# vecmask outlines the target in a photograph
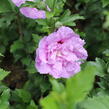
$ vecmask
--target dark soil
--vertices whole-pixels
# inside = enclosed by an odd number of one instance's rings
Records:
[[[25,72],[23,67],[22,66],[19,62],[15,63],[13,61],[13,56],[10,55],[10,53],[6,53],[4,58],[3,59],[1,64],[0,67],[3,68],[3,69],[11,72],[3,81],[6,85],[12,89],[19,88],[21,88],[24,84],[27,79],[27,72]]]

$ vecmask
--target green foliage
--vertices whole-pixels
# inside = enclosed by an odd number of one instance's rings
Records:
[[[103,25],[104,25],[105,17],[104,12],[108,10],[108,5],[106,9],[105,7],[104,9],[102,6],[102,4],[101,0],[100,1],[96,0],[92,0],[90,1],[85,4],[82,2],[81,4],[78,0],[77,10],[80,11],[80,15],[83,15],[84,16],[86,20],[83,20],[85,21],[81,24],[79,24],[82,30],[84,30],[85,34],[84,38],[87,42],[87,44],[86,45],[89,52],[89,56],[91,60],[95,59],[97,57],[101,57],[101,55],[104,50],[109,48],[108,43],[109,39],[108,37],[109,31],[105,31]],[[91,45],[95,45],[94,47]],[[83,25],[85,26],[82,26]]]
[[[11,6],[8,0],[1,0],[0,3],[1,4],[0,9],[0,13],[2,13],[6,12],[11,11]]]
[[[66,10],[62,16],[61,16],[59,20],[61,24],[62,22],[62,25],[71,26],[75,26],[77,24],[73,23],[77,20],[84,19],[84,17],[77,14],[71,15],[71,12],[68,10]]]
[[[47,18],[45,19],[38,19],[34,20],[26,18],[20,13],[18,8],[13,4],[11,0],[0,0],[0,68],[9,69],[10,72],[0,69],[0,109],[51,109],[108,109],[109,93],[109,34],[109,0],[46,0],[45,4],[42,0],[35,0],[35,2],[28,1],[20,7],[27,6],[32,7],[36,7],[40,10],[45,10]],[[55,31],[55,30],[61,26],[69,26],[81,36],[86,42],[85,46],[88,51],[88,62],[82,66],[81,72],[68,79],[62,79],[56,80],[51,78],[49,79],[48,75],[40,75],[35,67],[35,52],[40,40],[45,36]],[[22,76],[26,78],[23,84],[23,79],[19,81],[20,80],[16,78],[22,78]],[[47,4],[51,11],[46,9]],[[23,74],[19,77],[18,75],[19,73]],[[18,69],[15,68],[18,67]]]
[[[41,104],[43,108],[43,109],[47,109],[51,108],[56,109],[75,109],[75,105],[79,102],[85,99],[89,92],[92,88],[94,80],[94,79],[96,72],[96,67],[89,62],[89,63],[86,64],[84,69],[79,73],[77,74],[73,77],[67,80],[66,81],[66,86],[64,87],[62,83],[59,83],[55,80],[53,80],[51,81],[53,86],[53,91],[45,98],[41,100]]]
[[[105,21],[103,25],[104,28],[107,29],[108,29],[109,25],[109,12],[107,11],[104,12],[105,17]]]
[[[70,79],[68,79],[67,84],[66,90],[67,92],[69,101],[78,102],[82,101],[86,96],[92,88],[94,80],[95,75],[97,71],[95,66],[94,66],[89,63],[88,62],[85,66],[85,68],[79,73],[72,78]],[[79,93],[74,93],[77,92]]]
[[[107,7],[105,6],[109,5],[109,1],[107,0],[101,0],[103,4],[103,7]]]
[[[104,62],[105,61],[99,58],[96,58],[96,62],[91,62],[91,65],[92,63],[95,67],[96,65],[96,75],[101,77],[105,77],[104,76],[106,72],[106,63]]]
[[[54,14],[55,12],[55,15],[59,15],[63,10],[63,7],[66,1],[67,0],[46,0],[47,5],[48,5],[51,10],[51,12],[52,10]],[[57,4],[58,4],[58,5],[57,6]]]
[[[97,97],[90,98],[82,103],[82,107],[79,109],[92,109],[96,108],[97,109],[109,109],[109,103],[108,105],[109,100],[109,96],[95,96]]]
[[[29,109],[38,109],[38,108],[34,102],[33,99],[30,103],[30,105],[26,108]]]
[[[3,109],[9,109],[9,100],[8,102],[10,95],[10,90],[8,89],[6,90],[4,90],[0,96],[0,108]]]
[[[10,102],[14,102],[14,104],[10,105],[10,109],[20,109],[18,108],[23,109],[37,109],[37,105],[35,103],[32,99],[30,92],[24,89],[16,89],[15,91],[11,91],[11,93]]]
[[[106,49],[103,53],[104,55],[108,57],[109,55],[109,49]]]
[[[23,41],[18,40],[16,41],[15,41],[11,47],[10,51],[13,52],[14,52],[24,47],[23,43],[21,42]]]
[[[20,98],[21,98],[23,102],[28,103],[30,101],[31,97],[30,93],[28,91],[21,89],[16,89],[16,91],[15,91]]]
[[[10,72],[8,71],[6,71],[0,68],[0,81],[4,79]]]

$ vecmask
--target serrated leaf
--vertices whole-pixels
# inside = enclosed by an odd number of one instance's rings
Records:
[[[8,89],[6,90],[4,90],[0,97],[0,108],[3,109],[9,109],[9,100],[8,102],[10,95],[10,90]]]
[[[6,71],[0,68],[0,81],[4,79],[10,72],[8,71]]]
[[[79,20],[81,20],[85,18],[82,16],[77,15],[79,14],[69,15],[72,13],[68,10],[66,10],[64,14],[61,16],[59,21],[64,25],[69,26],[75,26],[76,25],[74,21]]]
[[[109,109],[109,96],[98,96],[96,97],[90,98],[82,103],[81,106],[82,107],[84,107],[80,109]]]

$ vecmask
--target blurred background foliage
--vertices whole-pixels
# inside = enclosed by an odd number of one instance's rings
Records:
[[[46,4],[51,8],[50,12],[46,10],[47,19],[32,20],[25,17],[19,13],[19,8],[15,7],[11,0],[0,0],[0,5],[1,3],[0,10],[0,109],[61,109],[109,109],[109,58],[109,0],[46,0]],[[55,30],[62,25],[72,27],[73,30],[79,34],[80,34],[81,38],[85,39],[86,43],[85,47],[88,51],[89,56],[88,58],[88,62],[82,65],[82,69],[80,73],[68,79],[56,79],[56,80],[52,78],[47,75],[40,75],[36,70],[34,66],[35,52],[38,45],[40,39],[44,36],[49,34]],[[37,3],[41,3],[41,0],[36,3],[39,9],[44,8]],[[26,4],[33,5],[30,1]]]

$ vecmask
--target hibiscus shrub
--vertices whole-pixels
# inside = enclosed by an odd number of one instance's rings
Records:
[[[65,109],[109,109],[108,101],[109,101],[109,48],[109,28],[109,0],[0,0],[0,109]]]

